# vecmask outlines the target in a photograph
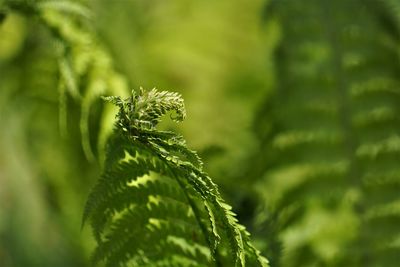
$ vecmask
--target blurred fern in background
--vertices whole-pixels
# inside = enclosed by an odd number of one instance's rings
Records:
[[[397,206],[399,200],[398,153],[397,144],[399,136],[398,122],[400,113],[398,109],[399,33],[392,7],[388,1],[308,1],[306,5],[296,1],[273,1],[266,11],[267,20],[278,21],[282,37],[275,55],[277,81],[275,90],[267,99],[255,120],[255,128],[260,144],[260,151],[255,153],[248,174],[256,184],[255,189],[264,201],[255,221],[266,245],[265,251],[270,258],[272,266],[396,266],[400,252],[398,244],[400,233],[397,226],[400,219]]]

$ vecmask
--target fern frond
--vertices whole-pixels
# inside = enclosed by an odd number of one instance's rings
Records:
[[[399,105],[398,53],[398,29],[389,22],[398,20],[397,2],[389,0],[375,1],[344,0],[340,1],[314,1],[303,3],[296,1],[273,1],[270,17],[278,21],[282,32],[282,40],[276,54],[277,74],[277,87],[268,103],[256,119],[262,149],[256,156],[259,166],[252,176],[265,178],[256,185],[259,192],[265,196],[265,203],[272,216],[264,221],[264,228],[272,226],[279,231],[266,247],[272,247],[274,243],[282,242],[285,249],[283,255],[272,255],[271,260],[286,266],[396,266],[397,262],[386,259],[386,255],[393,255],[397,248],[391,245],[400,233],[396,227],[399,223],[398,196],[398,158],[400,151]],[[329,254],[320,249],[328,245],[334,253]],[[340,238],[333,238],[325,232],[336,232]],[[312,227],[309,223],[315,220],[319,220]]]
[[[51,34],[54,40],[55,50],[58,56],[59,70],[59,92],[64,95],[59,97],[60,103],[60,128],[63,135],[67,132],[66,117],[64,112],[67,108],[67,94],[71,96],[81,104],[81,116],[80,123],[82,146],[87,159],[93,161],[95,157],[89,138],[89,130],[90,108],[100,96],[105,94],[114,95],[127,95],[127,83],[114,68],[113,63],[108,53],[91,30],[91,12],[78,1],[65,1],[45,0],[41,1],[19,0],[6,0],[0,9],[20,12],[28,16],[35,16],[38,20]],[[112,127],[108,126],[110,120],[101,120],[102,135],[98,145],[100,158],[105,158],[101,155],[105,145],[106,136],[110,134]],[[105,110],[102,116],[109,117],[106,111],[111,112],[113,110]]]
[[[162,116],[173,110],[177,115],[170,117],[176,121],[182,121],[186,115],[183,100],[179,94],[154,89],[148,92],[141,90],[137,93],[132,92],[132,96],[127,99],[116,97],[105,97],[106,100],[113,103],[119,107],[115,132],[109,143],[104,173],[88,198],[83,220],[90,220],[98,245],[94,255],[94,261],[103,261],[110,266],[267,266],[267,262],[250,243],[249,233],[237,221],[230,207],[222,200],[217,187],[202,169],[201,161],[195,152],[188,149],[183,138],[173,132],[159,131],[156,127]]]
[[[108,94],[120,94],[125,95],[127,91],[127,84],[114,69],[112,62],[108,54],[105,50],[99,43],[94,35],[84,28],[82,29],[81,25],[62,12],[47,5],[42,5],[40,11],[40,16],[45,25],[50,28],[60,44],[62,48],[59,56],[61,77],[60,82],[66,84],[69,92],[74,98],[81,101],[81,117],[80,124],[82,139],[82,146],[86,155],[89,160],[94,160],[94,154],[90,145],[88,124],[91,106],[101,95]],[[105,130],[111,128],[103,125]],[[106,144],[99,144],[99,148]],[[108,116],[105,112],[102,116]],[[107,123],[104,119],[102,122]],[[110,133],[102,133],[106,135]],[[115,80],[119,81],[117,84]]]

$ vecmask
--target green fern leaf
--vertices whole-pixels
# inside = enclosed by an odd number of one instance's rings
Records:
[[[203,170],[201,161],[195,152],[188,149],[183,138],[173,132],[159,131],[156,127],[162,116],[169,112],[176,112],[171,118],[176,121],[182,121],[186,115],[183,100],[179,94],[154,89],[145,93],[142,88],[139,93],[132,92],[132,96],[124,100],[119,97],[103,98],[119,107],[115,132],[109,142],[104,172],[88,198],[83,221],[90,220],[98,245],[93,257],[95,262],[103,261],[108,266],[267,266],[267,262],[250,243],[249,234],[243,226],[239,225],[230,207],[222,200],[217,187]]]

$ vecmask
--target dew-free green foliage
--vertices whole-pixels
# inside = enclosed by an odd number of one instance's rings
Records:
[[[175,111],[177,115],[171,115],[172,120],[181,121],[186,116],[183,100],[179,94],[154,89],[148,92],[140,91],[137,95],[133,90],[131,98],[124,100],[118,97],[110,97],[104,98],[119,107],[115,132],[110,141],[103,175],[89,197],[85,211],[84,220],[90,219],[98,244],[94,257],[95,261],[105,261],[108,266],[267,266],[267,262],[250,243],[249,234],[244,227],[238,224],[230,206],[224,203],[216,186],[202,169],[202,163],[196,153],[188,149],[183,138],[175,133],[156,129],[161,116],[170,111]]]
[[[276,89],[261,109],[255,123],[256,131],[261,144],[260,151],[255,156],[258,168],[252,168],[251,175],[258,181],[256,185],[265,202],[264,212],[259,214],[259,228],[266,241],[266,254],[271,260],[271,266],[397,266],[400,253],[400,209],[400,180],[399,153],[400,135],[399,120],[400,116],[399,37],[398,11],[393,10],[396,1],[359,1],[355,0],[331,1],[288,1],[272,1],[266,12],[267,19],[278,21],[281,33],[281,40],[276,52]]]
[[[284,0],[182,0],[160,1],[137,0],[123,1],[95,0],[0,0],[0,146],[2,153],[0,160],[0,266],[9,267],[84,267],[91,266],[90,253],[99,266],[259,266],[266,263],[250,245],[247,233],[221,198],[228,199],[240,222],[251,232],[252,243],[266,255],[272,266],[397,266],[400,253],[399,218],[399,93],[400,2],[396,0],[314,0],[306,1]],[[141,86],[148,87],[171,88],[184,96],[190,119],[183,124],[173,124],[186,116],[180,94],[154,90],[135,92],[128,99],[129,89]],[[209,175],[205,173],[200,159],[175,132],[182,132],[189,145],[199,151]],[[84,212],[84,202],[100,171],[104,173],[91,192]],[[247,125],[254,115],[254,136]],[[86,223],[92,226],[80,228],[82,212]],[[113,105],[101,101],[103,95],[121,96],[104,98]],[[159,121],[166,112],[172,120]],[[263,103],[258,102],[261,95],[266,95]],[[255,114],[254,109],[259,103],[261,109]],[[113,116],[120,108],[116,123]]]

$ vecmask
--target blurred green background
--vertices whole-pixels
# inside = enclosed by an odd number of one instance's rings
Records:
[[[205,163],[205,169],[219,186],[228,203],[232,204],[239,220],[251,231],[255,245],[271,260],[271,266],[399,266],[400,258],[400,123],[399,97],[400,5],[396,0],[348,0],[276,1],[254,0],[114,0],[81,1],[92,13],[89,26],[79,22],[78,26],[85,29],[108,54],[112,67],[120,74],[121,92],[142,87],[181,92],[185,100],[188,117],[182,124],[174,125],[166,120],[161,127],[173,129],[183,134],[190,148],[197,150]],[[60,79],[59,44],[43,21],[6,7],[13,2],[33,5],[34,1],[2,0],[0,4],[0,14],[6,14],[0,26],[0,267],[90,266],[89,257],[94,246],[89,227],[81,228],[81,217],[86,197],[101,171],[101,155],[95,148],[101,141],[101,130],[112,122],[113,113],[108,111],[100,99],[94,97],[83,104],[72,95],[60,93]],[[83,94],[89,90],[86,81],[114,75],[106,70],[95,75],[84,74],[78,89]],[[90,158],[90,146],[97,161]],[[69,23],[59,18],[60,25]]]

